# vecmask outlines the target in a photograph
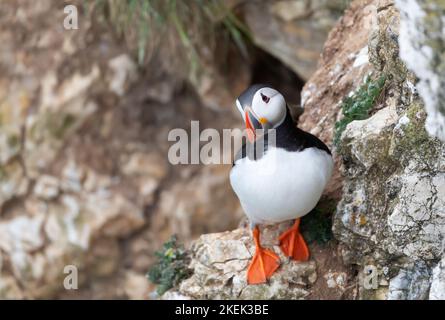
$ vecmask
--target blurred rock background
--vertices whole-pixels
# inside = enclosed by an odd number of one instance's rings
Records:
[[[443,250],[445,190],[443,131],[444,100],[439,85],[444,82],[443,57],[444,38],[441,29],[445,9],[441,1],[390,0],[324,0],[134,1],[106,0],[102,1],[8,0],[0,2],[0,298],[105,298],[152,299],[155,288],[145,276],[157,259],[154,254],[174,233],[189,250],[192,275],[164,297],[216,298],[403,299],[445,298]],[[337,169],[316,214],[334,230],[324,243],[310,242],[313,259],[306,264],[286,263],[270,284],[246,289],[244,272],[252,251],[248,229],[242,228],[244,215],[227,181],[231,165],[171,165],[168,161],[168,132],[176,127],[190,130],[190,120],[200,120],[200,128],[243,128],[233,101],[249,83],[269,83],[285,94],[296,120],[300,113],[299,126],[319,136],[334,152]],[[79,289],[68,291],[63,288],[64,266],[73,264],[79,268]],[[65,5],[76,4],[79,16],[79,30],[64,30]],[[363,287],[364,267],[371,264],[377,267],[379,278],[377,290]],[[266,230],[265,241],[274,247],[272,237],[282,225]],[[314,223],[307,220],[309,230]]]
[[[213,1],[203,6],[199,1],[184,2],[164,1],[62,1],[50,0],[32,1],[21,0],[0,2],[0,298],[146,298],[153,288],[144,276],[154,260],[154,253],[174,232],[185,245],[202,234],[233,229],[240,223],[243,213],[228,183],[230,165],[212,166],[191,165],[173,166],[168,163],[168,131],[174,128],[189,129],[191,120],[199,120],[201,129],[242,127],[234,105],[234,98],[252,82],[271,82],[286,93],[292,103],[298,104],[300,88],[314,71],[326,36],[346,5],[342,1],[334,5],[329,1],[297,1],[293,3],[260,1]],[[63,290],[64,266],[73,264],[79,268],[79,290]],[[79,30],[64,30],[63,23],[65,18],[64,7],[69,4],[77,5],[79,17]]]

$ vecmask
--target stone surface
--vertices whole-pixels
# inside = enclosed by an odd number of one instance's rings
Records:
[[[19,161],[14,161],[4,165],[2,165],[0,169],[0,207],[15,197],[19,197],[24,195],[27,193],[29,186],[29,181],[26,176],[22,166]]]
[[[184,85],[183,77],[161,69],[171,61],[167,59],[153,72],[145,72],[135,64],[133,54],[115,37],[112,29],[97,22],[89,6],[83,6],[82,1],[72,2],[85,10],[79,10],[81,29],[65,33],[60,22],[66,17],[56,0],[43,0],[36,3],[0,2],[0,39],[2,46],[0,59],[0,298],[27,298],[32,299],[57,297],[120,298],[148,298],[144,288],[151,288],[144,276],[154,261],[154,252],[176,231],[180,231],[181,240],[187,243],[204,232],[235,228],[240,216],[239,205],[228,185],[228,166],[206,171],[201,167],[188,168],[169,166],[167,133],[173,128],[189,128],[191,120],[200,120],[202,125],[219,129],[232,127],[240,122],[229,113],[202,108],[205,104],[219,110],[234,110],[232,89],[239,92],[247,85],[250,75],[249,64],[244,63],[234,70],[246,69],[242,74],[232,73],[232,82],[227,80],[214,61],[208,61],[212,74],[202,76],[212,81]],[[63,270],[66,265],[75,265],[79,270],[79,291],[69,292],[63,289]],[[215,217],[225,214],[224,224]],[[173,211],[160,210],[160,204]],[[243,60],[238,55],[234,64]]]
[[[2,13],[0,38],[3,44],[0,60],[0,148],[0,298],[44,298],[53,297],[63,289],[63,270],[66,265],[74,265],[79,269],[81,286],[87,280],[93,281],[98,277],[110,276],[119,268],[121,249],[117,244],[117,239],[127,236],[145,225],[142,201],[136,201],[119,189],[117,181],[109,173],[105,174],[85,161],[78,161],[79,156],[85,148],[86,142],[73,153],[73,137],[86,130],[85,124],[99,117],[98,108],[104,107],[96,95],[112,96],[127,93],[129,85],[134,79],[135,67],[127,53],[117,54],[105,36],[85,51],[86,41],[85,33],[92,32],[90,23],[86,20],[80,33],[60,32],[59,21],[63,20],[63,10],[56,9],[51,0],[45,0],[37,3],[19,7],[19,3],[1,3],[0,9]],[[51,15],[51,22],[34,26],[29,21],[48,20]],[[162,178],[158,173],[155,177],[157,182],[151,189],[155,189]],[[94,57],[97,46],[102,46],[102,51]],[[102,59],[110,64],[101,65]],[[19,36],[26,33],[30,36]]]
[[[443,89],[445,85],[445,80],[444,76],[445,70],[445,59],[443,55],[445,48],[445,34],[443,30],[443,22],[445,18],[445,4],[441,1],[396,0],[395,2],[401,13],[401,19],[399,43],[400,45],[400,56],[410,69],[415,73],[419,80],[416,86],[420,95],[423,99],[428,116],[426,120],[426,128],[429,133],[445,142],[445,95]]]
[[[128,272],[125,276],[124,281],[124,286],[125,292],[129,299],[135,300],[148,299],[148,281],[145,275],[140,274],[132,272]]]
[[[42,198],[43,199],[50,200],[58,196],[59,192],[59,180],[55,177],[50,176],[46,175],[42,175],[37,181],[34,187],[34,194],[38,197]]]
[[[111,91],[115,93],[120,96],[123,96],[128,89],[129,85],[136,79],[137,74],[137,69],[136,65],[130,57],[126,54],[122,54],[109,60],[108,64],[113,73],[112,78],[109,85]]]
[[[368,299],[427,299],[431,280],[432,266],[441,259],[443,252],[442,243],[445,232],[445,222],[443,214],[445,178],[443,174],[445,155],[445,147],[439,140],[429,137],[424,128],[426,116],[422,99],[417,95],[415,75],[409,72],[400,58],[398,44],[399,14],[392,1],[355,1],[328,38],[322,58],[320,68],[306,85],[302,95],[305,112],[301,119],[303,125],[316,124],[315,129],[329,142],[332,136],[334,122],[340,118],[339,105],[344,98],[368,77],[378,77],[383,74],[387,79],[385,86],[374,106],[368,119],[349,123],[336,150],[340,172],[344,177],[342,193],[333,222],[334,235],[340,242],[345,262],[361,266],[373,265],[378,269],[379,287],[375,290],[366,290],[360,280],[360,297]],[[350,35],[349,28],[354,29],[352,37],[359,36],[359,41],[337,41]],[[311,120],[315,115],[323,120],[317,123]],[[351,55],[354,45],[358,45],[355,55]],[[334,81],[330,77],[334,74],[341,75]]]
[[[54,0],[41,0],[18,7],[16,2],[1,2],[0,37],[0,265],[0,298],[153,298],[145,273],[154,260],[154,252],[175,232],[186,245],[199,236],[191,247],[193,275],[163,297],[167,299],[235,298],[240,299],[335,299],[344,298],[389,299],[443,299],[444,285],[443,239],[445,232],[445,146],[427,133],[443,138],[443,33],[441,29],[444,8],[439,1],[396,0],[397,7],[389,0],[354,0],[327,37],[347,1],[231,1],[251,30],[255,44],[282,61],[304,79],[309,79],[302,92],[303,115],[299,118],[301,127],[317,135],[333,149],[337,166],[327,196],[340,200],[333,221],[334,240],[325,247],[310,244],[312,260],[306,263],[295,263],[282,258],[282,266],[267,285],[251,286],[246,285],[246,269],[254,251],[249,230],[241,228],[221,233],[210,233],[233,229],[243,216],[237,200],[227,183],[230,166],[169,166],[165,156],[170,146],[166,138],[171,128],[190,128],[190,120],[200,120],[203,127],[228,128],[241,125],[232,100],[249,83],[252,73],[250,64],[232,52],[224,61],[230,61],[230,67],[218,65],[219,57],[212,57],[212,50],[222,54],[221,47],[205,48],[211,54],[202,60],[205,71],[191,81],[191,89],[169,71],[139,72],[132,57],[110,33],[83,16],[79,32],[61,32],[60,22],[64,16]],[[387,83],[366,120],[350,122],[337,148],[331,146],[335,123],[342,117],[340,107],[344,98],[352,95],[367,77],[387,76]],[[63,268],[74,264],[79,270],[79,292],[68,292],[63,289]],[[377,290],[368,290],[363,287],[364,267],[371,265],[377,268],[379,281]],[[262,243],[279,253],[276,238],[285,226],[265,227]],[[340,254],[351,267],[345,267],[339,260]]]
[[[254,285],[247,285],[246,278],[247,268],[255,250],[249,229],[238,229],[228,232],[203,235],[192,245],[192,260],[190,265],[193,270],[192,277],[182,282],[178,291],[183,295],[197,299],[302,299],[309,295],[309,287],[317,280],[316,267],[314,260],[302,263],[290,261],[282,255],[281,251],[277,245],[277,238],[281,231],[290,225],[288,223],[273,227],[268,227],[263,233],[261,241],[264,246],[272,248],[280,257],[282,264],[278,272],[273,275],[268,284]]]
[[[4,299],[22,299],[23,295],[17,283],[13,277],[0,277],[0,296]]]
[[[243,10],[246,23],[251,31],[255,44],[279,59],[287,65],[303,79],[307,80],[316,69],[319,57],[328,33],[348,5],[348,1],[317,1],[297,0],[293,1],[280,1],[266,2],[246,1]]]
[[[44,238],[42,233],[42,229],[44,220],[44,215],[39,215],[34,217],[27,217],[21,216],[6,222],[0,223],[0,248],[5,252],[11,255],[22,252],[31,252],[40,249],[44,243]]]
[[[198,235],[207,233],[209,224],[215,226],[216,231],[222,231],[234,228],[238,223],[234,224],[234,221],[240,221],[243,216],[238,200],[231,190],[227,184],[227,180],[231,167],[229,166],[218,166],[217,165],[204,167],[200,174],[194,177],[185,176],[182,183],[178,183],[162,191],[159,200],[159,206],[156,214],[165,219],[156,221],[157,224],[169,223],[171,227],[169,230],[170,233],[178,234],[182,239],[191,239],[192,234]],[[219,203],[218,212],[230,212],[234,218],[226,220],[221,218],[220,214],[215,214],[215,203]],[[206,220],[205,224],[196,222]]]
[[[397,275],[390,280],[387,297],[388,300],[424,300],[429,298],[430,284],[431,284],[429,268],[423,263],[415,263],[409,270],[401,269]]]
[[[370,33],[376,28],[377,6],[373,1],[354,1],[334,27],[327,38],[319,63],[319,67],[309,79],[303,88],[301,95],[301,102],[304,112],[300,118],[299,123],[302,129],[306,130],[316,135],[329,146],[334,153],[335,162],[336,166],[326,192],[331,198],[340,199],[341,193],[342,179],[339,168],[341,161],[332,144],[335,123],[340,117],[340,108],[343,98],[356,90],[361,84],[365,76],[370,72],[371,68],[369,63],[368,44]]]
[[[443,238],[445,233],[444,208],[444,181],[445,147],[438,139],[429,137],[424,127],[427,116],[423,100],[418,94],[417,76],[409,71],[399,56],[399,12],[392,1],[354,1],[328,36],[318,69],[305,86],[302,93],[302,105],[305,110],[300,119],[300,125],[331,145],[335,124],[342,116],[340,108],[345,97],[351,97],[367,78],[375,79],[383,75],[387,81],[369,113],[369,118],[348,124],[335,151],[337,170],[328,192],[329,196],[340,200],[333,218],[333,233],[340,243],[339,249],[345,261],[358,271],[353,297],[364,299],[435,299],[441,296],[442,280]],[[349,274],[342,270],[327,270],[324,264],[317,276],[307,273],[313,268],[299,263],[299,269],[292,269],[293,263],[284,262],[282,267],[272,278],[269,284],[258,286],[246,286],[245,272],[253,251],[251,238],[245,229],[238,229],[232,232],[204,235],[191,247],[193,275],[179,286],[179,295],[195,299],[212,298],[315,298],[325,290],[347,291]],[[273,12],[282,23],[293,23],[302,17],[305,6],[277,2],[252,8],[250,24],[272,26],[261,30],[276,30],[268,15],[262,20],[253,18],[255,13]],[[377,272],[377,288],[369,289],[364,286],[365,267],[373,266]],[[273,248],[278,231],[266,228],[263,240]],[[299,279],[303,273],[308,277],[303,288],[288,280],[289,272]],[[266,34],[263,46],[269,45],[273,48],[280,39]],[[323,260],[315,255],[314,264],[323,264]]]
[[[431,286],[429,294],[429,299],[432,300],[445,300],[445,258],[442,258],[442,259],[433,270],[431,282]]]

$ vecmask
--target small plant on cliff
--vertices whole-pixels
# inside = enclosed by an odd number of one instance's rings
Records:
[[[186,278],[190,275],[190,271],[188,268],[188,258],[185,250],[178,243],[176,236],[172,236],[163,246],[162,250],[155,253],[158,260],[156,264],[152,266],[147,275],[148,279],[153,283],[157,285],[157,290],[158,295],[162,295],[168,290],[178,285],[181,280]]]
[[[248,28],[241,22],[224,0],[189,0],[185,1],[173,0],[95,0],[95,12],[98,18],[106,18],[119,34],[125,37],[131,47],[136,47],[139,64],[142,64],[156,53],[161,43],[167,43],[176,54],[172,55],[182,63],[178,64],[190,67],[192,73],[201,67],[200,61],[203,56],[208,55],[208,48],[215,49],[216,45],[226,41],[235,44],[243,55],[247,56],[247,49],[245,41],[251,38]]]
[[[325,199],[320,202],[308,215],[302,218],[301,225],[301,231],[305,239],[310,243],[315,242],[322,245],[326,243],[332,239],[332,215],[335,210],[336,204],[334,200],[329,199]]]
[[[363,85],[351,96],[346,97],[343,101],[341,107],[343,115],[343,118],[335,124],[334,143],[337,147],[338,145],[342,134],[348,124],[354,120],[363,120],[368,118],[371,110],[380,94],[384,86],[387,77],[383,75],[374,80],[368,77]]]

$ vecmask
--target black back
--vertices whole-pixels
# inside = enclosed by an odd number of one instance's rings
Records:
[[[291,152],[301,151],[307,148],[315,147],[328,153],[331,154],[331,152],[327,146],[319,139],[315,136],[296,127],[289,112],[288,107],[285,119],[281,125],[276,128],[276,147],[284,149]],[[235,157],[233,165],[235,165],[235,161],[246,157],[247,155],[250,159],[259,160],[268,149],[268,137],[267,132],[264,136],[258,139],[254,143],[252,151],[248,155],[247,148],[247,144],[251,144],[249,141],[245,142]]]

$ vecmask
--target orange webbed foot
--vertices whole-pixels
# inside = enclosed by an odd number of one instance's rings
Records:
[[[286,231],[279,237],[280,245],[281,249],[286,256],[291,258],[297,261],[307,261],[309,258],[309,250],[305,241],[299,230],[300,219],[297,219],[292,227]]]
[[[259,284],[267,282],[267,278],[268,280],[278,268],[280,264],[279,257],[275,253],[270,250],[262,248],[259,243],[259,231],[257,227],[254,228],[253,234],[256,246],[256,251],[254,256],[248,268],[247,275],[247,280],[248,284]]]

